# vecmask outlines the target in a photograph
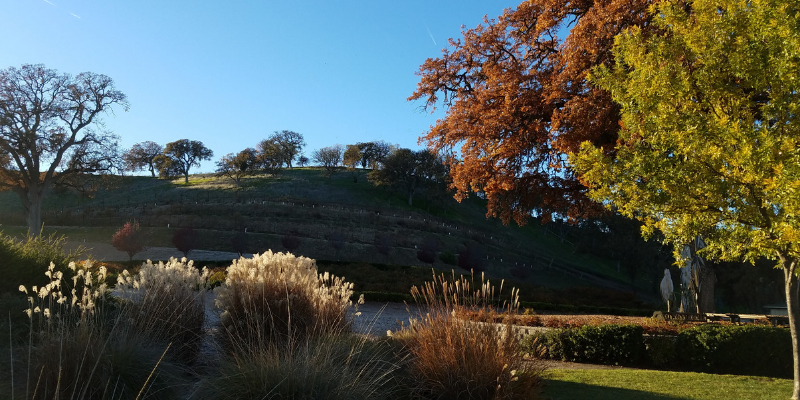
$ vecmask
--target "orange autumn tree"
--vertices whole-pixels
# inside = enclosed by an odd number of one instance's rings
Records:
[[[523,225],[534,210],[541,213],[546,222],[554,212],[571,218],[588,216],[600,209],[585,197],[585,189],[568,166],[565,154],[579,150],[580,143],[587,140],[599,147],[613,149],[619,127],[619,106],[612,101],[608,92],[591,86],[585,77],[594,66],[613,64],[613,38],[627,27],[646,24],[648,0],[531,0],[522,3],[515,9],[507,9],[497,20],[485,18],[484,25],[463,31],[463,39],[450,41],[440,58],[426,60],[419,70],[420,82],[409,100],[424,100],[424,110],[432,111],[443,106],[447,113],[420,140],[433,150],[447,156],[457,198],[462,199],[472,192],[482,192],[488,200],[488,216],[500,217],[506,224],[512,220]],[[565,38],[558,38],[559,32],[569,32]]]

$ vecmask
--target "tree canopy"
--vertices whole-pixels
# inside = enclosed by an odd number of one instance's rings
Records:
[[[321,165],[329,176],[335,171],[337,167],[341,164],[344,150],[341,144],[324,147],[314,151],[312,154],[312,158],[317,164]]]
[[[707,246],[701,251],[702,255],[723,260],[770,258],[783,270],[794,352],[795,378],[794,399],[800,395],[797,325],[800,308],[798,297],[798,262],[800,251],[800,120],[800,10],[795,3],[775,0],[669,0],[652,9],[660,33],[655,34],[634,27],[616,39],[616,65],[598,67],[593,75],[597,85],[611,92],[613,100],[621,106],[623,128],[613,150],[584,142],[579,153],[571,158],[594,199],[644,223],[646,232],[661,231],[667,241],[676,245],[675,257],[680,257],[680,247],[701,234]]]
[[[612,62],[611,48],[614,36],[627,27],[642,24],[649,18],[646,11],[649,0],[532,0],[523,2],[515,9],[508,9],[496,20],[485,19],[484,25],[463,31],[463,39],[450,41],[440,58],[426,60],[419,70],[420,82],[409,100],[425,100],[424,108],[432,110],[444,105],[446,113],[421,140],[433,150],[447,157],[457,198],[462,199],[471,191],[484,192],[488,201],[488,215],[525,223],[533,210],[540,211],[547,220],[553,211],[572,217],[584,216],[600,209],[585,198],[585,190],[566,163],[566,153],[577,150],[580,143],[587,139],[600,146],[614,145],[619,127],[619,107],[611,101],[607,91],[589,85],[585,77],[592,67]],[[564,28],[570,28],[568,36],[560,38],[556,35]]]
[[[407,196],[408,205],[412,205],[414,196],[421,187],[435,183],[442,183],[446,181],[447,170],[441,158],[427,149],[416,151],[402,148],[395,151],[385,158],[381,166],[370,173],[369,180],[376,185],[385,185],[400,189]]]
[[[146,169],[150,171],[152,176],[155,177],[157,169],[153,159],[163,153],[163,147],[155,142],[149,141],[142,142],[134,144],[130,149],[123,153],[122,157],[124,164],[126,170],[133,172]]]
[[[258,159],[256,149],[249,148],[236,153],[230,153],[222,157],[217,163],[217,173],[222,176],[225,176],[233,180],[237,187],[241,186],[241,181],[244,177],[252,174],[259,169],[260,164]]]
[[[213,151],[204,146],[203,142],[184,139],[172,142],[166,145],[161,155],[155,157],[154,161],[159,169],[161,176],[170,177],[178,174],[183,175],[187,184],[190,169],[200,165],[201,160],[210,160],[213,155]]]
[[[293,161],[300,153],[305,145],[305,142],[302,134],[288,130],[282,130],[280,131],[276,131],[269,138],[265,140],[274,150],[273,156],[283,164],[284,164],[291,169]],[[262,148],[267,146],[261,146]]]
[[[78,175],[107,173],[118,167],[117,137],[103,128],[102,114],[113,110],[114,105],[128,111],[128,102],[126,96],[115,88],[112,79],[106,75],[85,72],[73,77],[41,65],[24,65],[20,68],[11,67],[0,72],[0,187],[9,188],[19,196],[25,210],[30,233],[35,236],[41,228],[41,209],[42,201],[54,184],[74,179]]]

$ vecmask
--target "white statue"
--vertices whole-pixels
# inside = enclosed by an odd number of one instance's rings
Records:
[[[661,294],[663,299],[667,304],[667,312],[671,312],[671,305],[670,303],[673,296],[674,287],[669,269],[664,269],[664,276],[660,284]]]

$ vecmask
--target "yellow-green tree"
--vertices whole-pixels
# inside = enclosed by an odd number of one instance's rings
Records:
[[[706,257],[753,260],[764,256],[777,261],[777,267],[783,269],[795,365],[793,399],[800,398],[800,381],[797,325],[800,314],[798,270],[800,255],[800,54],[800,3],[782,0],[666,0],[650,9],[661,34],[647,34],[635,27],[615,38],[615,66],[595,68],[592,79],[598,86],[611,92],[613,98],[622,108],[622,130],[614,148],[599,148],[587,143],[569,159],[581,175],[593,199],[645,223],[645,233],[659,229],[676,248],[702,234],[708,246],[702,251]]]

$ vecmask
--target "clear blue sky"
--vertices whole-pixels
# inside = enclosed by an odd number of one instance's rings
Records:
[[[106,126],[120,137],[123,148],[148,139],[161,144],[184,138],[203,141],[218,156],[252,147],[276,130],[290,129],[303,134],[307,143],[306,154],[319,147],[380,139],[417,149],[417,140],[442,114],[431,115],[420,110],[421,102],[407,102],[419,79],[414,73],[427,58],[439,56],[450,38],[459,38],[462,24],[471,29],[481,22],[484,15],[494,18],[520,2],[495,0],[313,1],[54,0],[0,0],[0,69],[35,62],[72,75],[87,71],[109,75],[129,99],[131,108],[105,117]],[[210,172],[215,168],[213,162],[206,161],[197,172]]]

